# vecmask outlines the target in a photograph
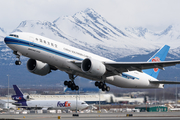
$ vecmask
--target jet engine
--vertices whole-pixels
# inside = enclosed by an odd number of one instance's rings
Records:
[[[46,75],[51,72],[51,70],[50,66],[46,63],[44,63],[40,61],[32,59],[29,59],[27,63],[27,69],[32,73],[43,76]]]
[[[23,98],[27,100],[31,99],[30,98],[29,95],[23,95]]]
[[[88,58],[84,59],[81,65],[81,67],[82,71],[88,74],[90,74],[94,76],[103,76],[105,74],[106,70],[106,69],[105,65],[101,62],[100,61]]]

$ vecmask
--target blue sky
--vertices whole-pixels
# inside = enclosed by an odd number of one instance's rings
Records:
[[[1,7],[0,8],[0,26],[9,32],[16,28],[22,21],[27,20],[34,20],[49,21],[51,22],[61,16],[69,15],[72,16],[77,12],[85,10],[87,8],[92,8],[101,15],[107,20],[114,25],[118,27],[126,27],[130,26],[135,27],[139,26],[146,27],[152,30],[158,31],[164,29],[172,24],[179,24],[180,20],[180,13],[179,15],[180,7],[180,0],[1,0],[0,3]]]

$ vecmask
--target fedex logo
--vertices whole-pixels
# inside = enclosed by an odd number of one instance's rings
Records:
[[[57,107],[59,106],[60,107],[71,107],[70,104],[72,104],[67,102],[69,101],[65,101],[64,103],[62,103],[59,101],[58,100]]]
[[[22,97],[21,97],[15,96],[17,97],[12,97],[13,100],[22,100]]]
[[[160,62],[160,58],[158,57],[156,57],[152,59],[152,62]],[[157,72],[158,70],[158,68],[154,68],[154,72]]]

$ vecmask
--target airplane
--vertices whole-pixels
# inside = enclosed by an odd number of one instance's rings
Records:
[[[23,95],[22,91],[19,89],[17,85],[13,85],[14,90],[16,94],[11,96],[12,100],[16,101],[18,102],[12,103],[12,104],[22,108],[31,109],[40,109],[44,110],[51,109],[58,109],[65,110],[69,109],[72,110],[76,110],[76,104],[77,106],[77,110],[81,110],[86,108],[90,106],[85,102],[80,100],[75,101],[77,100],[34,100],[30,99],[28,95]]]
[[[108,83],[117,87],[128,88],[164,88],[164,84],[180,84],[180,82],[164,81],[158,81],[157,77],[160,70],[164,70],[164,67],[173,66],[177,64],[180,64],[180,60],[172,61],[164,61],[168,52],[170,48],[168,45],[165,45],[158,51],[146,62],[117,62],[94,54],[62,43],[39,35],[33,33],[23,32],[15,32],[4,38],[4,41],[9,48],[11,48],[18,59],[15,62],[16,65],[21,65],[20,56],[25,56],[31,58],[27,62],[27,69],[32,73],[43,76],[49,74],[53,70],[58,70],[65,71],[69,76],[70,81],[64,81],[64,85],[73,90],[79,90],[79,86],[75,84],[75,77],[80,76],[92,80],[96,81],[94,85],[98,87],[104,91],[110,91],[110,87],[105,84]]]

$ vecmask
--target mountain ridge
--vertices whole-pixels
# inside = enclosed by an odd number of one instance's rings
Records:
[[[25,20],[21,22],[13,32],[30,32],[44,36],[64,43],[99,55],[113,60],[120,61],[145,61],[149,59],[150,55],[156,51],[166,43],[171,46],[167,59],[168,60],[180,59],[180,43],[179,45],[180,34],[178,33],[179,29],[178,25],[169,25],[166,29],[161,31],[155,32],[143,27],[131,28],[133,27],[118,28],[110,23],[104,18],[92,9],[89,8],[85,10],[76,13],[72,16],[65,16],[59,17],[52,22],[47,21],[33,20]],[[25,70],[26,62],[29,59],[25,57],[21,57],[23,67],[18,67],[14,65],[16,58],[10,49],[4,44],[3,39],[8,34],[4,29],[0,28],[0,63],[1,69],[3,72],[2,79],[6,79],[7,72],[3,70],[9,71],[15,79],[26,79],[25,77],[16,76],[22,72],[26,76],[32,75],[33,81],[32,83],[40,84],[41,80],[45,79],[46,83],[53,75],[58,78],[59,74],[56,72],[51,75],[47,75],[47,78],[43,77],[38,77],[28,72],[28,70]],[[174,75],[180,67],[180,66],[167,68],[167,72],[163,72],[164,74],[159,76],[162,78],[166,75],[169,75],[168,72]],[[64,77],[61,79],[66,79],[69,77],[62,72],[59,73]],[[53,84],[59,82],[64,83],[61,81],[56,81],[54,77],[53,80],[54,80]],[[24,83],[23,80],[19,80],[18,84],[19,83]],[[29,81],[32,78],[27,78]],[[0,84],[4,84],[2,81]],[[18,81],[13,81],[14,83]],[[38,82],[34,81],[37,80]]]

